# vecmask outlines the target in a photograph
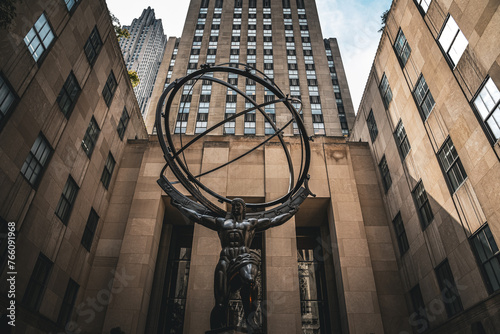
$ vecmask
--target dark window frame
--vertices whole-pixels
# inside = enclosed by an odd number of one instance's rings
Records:
[[[490,79],[497,90],[499,90],[497,85],[488,74],[483,82],[472,99],[471,100],[470,104],[475,113],[476,117],[481,125],[491,145],[494,145],[500,142],[500,133],[497,139],[495,135],[488,122],[490,120],[494,120],[493,115],[496,113],[500,113],[500,99],[493,104],[493,108],[490,110],[487,109],[487,115],[484,119],[479,108],[477,107],[476,102],[479,98],[483,101],[481,94],[485,88],[488,92],[488,96],[492,97],[489,91],[486,86]],[[497,124],[497,127],[500,127],[500,124]],[[484,102],[483,103],[485,107],[487,107]]]
[[[385,155],[383,155],[378,165],[382,180],[382,181],[384,188],[386,194],[390,188],[392,184],[392,180],[387,162]]]
[[[44,173],[48,165],[53,154],[54,150],[42,132],[40,132],[31,148],[25,161],[20,171],[23,176],[34,189],[36,189],[40,183]],[[36,166],[41,166],[34,180],[32,180],[32,176],[35,175],[34,170],[36,168],[30,168],[32,165],[34,159]],[[42,143],[46,144],[43,152],[39,152],[40,146],[39,144],[33,153],[33,149],[39,139],[41,144]],[[27,174],[29,170],[34,171],[28,178]],[[39,161],[43,158],[43,162]]]
[[[367,117],[366,122],[369,132],[372,144],[375,141],[378,136],[378,129],[374,116],[373,111],[371,108],[370,111]]]
[[[58,104],[61,111],[66,118],[69,119],[76,104],[81,92],[81,88],[72,70],[70,73],[67,78],[63,86],[60,91],[58,96],[56,100]]]
[[[436,278],[438,282],[441,293],[442,300],[449,318],[463,311],[463,307],[460,296],[456,285],[455,280],[447,259],[445,259],[435,268],[435,272]]]
[[[57,324],[61,326],[61,327],[65,327],[67,323],[71,320],[71,316],[73,312],[73,310],[77,297],[80,286],[72,279],[70,278],[68,282],[63,300],[61,306],[57,321]]]
[[[106,190],[108,190],[116,163],[116,162],[111,152],[109,152],[103,170],[100,181],[102,183]]]
[[[57,38],[54,32],[54,30],[48,18],[47,12],[43,11],[23,39],[27,48],[36,64],[40,66],[55,43],[55,41]],[[40,35],[40,31],[37,29],[35,29],[36,24],[42,16],[44,16],[50,31],[52,35],[52,39],[48,45],[45,45]],[[30,46],[34,38],[31,39],[29,44],[26,44],[26,39],[32,30],[35,34],[35,36],[40,43],[39,46],[42,46],[43,50],[37,58],[33,56],[35,52],[38,48],[32,52]],[[47,34],[45,37],[49,36]]]
[[[50,259],[40,252],[36,262],[33,268],[26,290],[25,290],[22,302],[27,309],[37,312],[39,309],[41,303],[52,271],[53,263]]]
[[[398,34],[393,45],[396,54],[399,62],[402,68],[404,68],[411,54],[411,47],[410,47],[406,37],[403,32],[401,28],[400,28],[398,32]]]
[[[500,267],[500,250],[490,230],[488,223],[486,223],[476,231],[473,235],[469,237],[469,241],[482,275],[483,280],[489,294],[493,294],[495,292],[500,291],[500,273],[495,273],[494,267]],[[496,262],[496,265],[492,265],[492,262]]]
[[[86,224],[84,231],[82,235],[81,244],[89,253],[92,246],[93,238],[94,238],[98,223],[100,218],[96,211],[92,207],[91,209]]]
[[[393,134],[396,142],[401,159],[402,163],[405,160],[409,153],[411,149],[411,145],[410,145],[404,125],[401,119],[400,120],[397,125]]]
[[[119,136],[120,140],[123,140],[130,118],[130,117],[126,108],[125,106],[123,110],[118,124],[117,127],[117,132]]]
[[[67,225],[75,202],[78,194],[79,188],[75,180],[69,175],[66,183],[61,194],[55,213],[57,217],[61,220],[64,225]]]
[[[400,255],[403,256],[409,249],[409,244],[406,233],[403,220],[402,219],[401,212],[398,212],[392,221],[398,244],[399,252],[400,250]]]
[[[453,143],[449,136],[444,142],[437,154],[437,156],[444,174],[451,194],[454,194],[465,182],[467,175],[464,169],[459,156]],[[451,156],[452,161],[449,160]]]
[[[419,219],[421,224],[422,230],[425,230],[432,222],[434,218],[434,214],[432,210],[428,196],[422,181],[421,179],[412,190],[412,196],[414,200],[416,207]],[[417,193],[422,186],[422,190],[420,196]]]
[[[4,107],[3,105],[9,98],[8,106],[4,109],[6,110],[0,109],[0,133],[3,128],[8,121],[10,117],[14,111],[19,101],[19,97],[6,77],[1,70],[0,72],[0,94],[3,95],[0,101],[0,107]],[[5,94],[2,93],[2,90],[4,90]]]
[[[101,131],[98,124],[93,115],[87,129],[83,139],[82,140],[81,145],[88,158],[90,159],[94,150],[99,137],[100,131]]]
[[[91,33],[84,46],[84,51],[87,59],[91,67],[94,65],[102,48],[103,44],[102,39],[96,26],[95,25]]]
[[[109,108],[111,104],[118,85],[115,77],[113,71],[111,71],[109,75],[103,88],[102,95],[107,106]]]
[[[383,103],[386,109],[388,109],[393,97],[392,91],[386,75],[384,71],[384,73],[379,84],[379,89]]]
[[[426,121],[434,109],[436,104],[429,87],[422,73],[421,73],[416,83],[412,94],[414,98],[421,117],[424,123]],[[422,81],[423,85],[421,86]]]

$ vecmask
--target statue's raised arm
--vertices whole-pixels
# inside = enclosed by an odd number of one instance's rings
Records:
[[[270,228],[273,227],[282,225],[295,215],[299,208],[298,206],[294,206],[296,207],[291,207],[290,211],[287,212],[283,214],[277,215],[276,217],[272,218],[260,218],[257,223],[256,226],[256,232],[260,232]]]
[[[200,224],[210,229],[217,231],[219,230],[218,218],[209,215],[201,214],[194,210],[187,208],[177,201],[171,198],[171,204],[175,207],[187,218],[192,221]]]

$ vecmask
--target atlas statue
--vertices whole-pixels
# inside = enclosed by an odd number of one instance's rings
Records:
[[[232,66],[210,66],[204,65],[201,69],[176,80],[167,87],[159,100],[156,113],[156,124],[157,134],[167,163],[161,173],[158,183],[171,199],[171,204],[190,220],[217,232],[222,250],[214,274],[214,288],[215,304],[210,315],[210,326],[213,331],[229,327],[229,303],[231,295],[239,290],[244,313],[247,331],[251,333],[261,333],[261,325],[256,316],[258,305],[258,286],[256,281],[260,265],[260,257],[258,253],[250,249],[255,234],[283,224],[295,215],[303,201],[310,195],[314,196],[308,188],[310,153],[309,140],[301,116],[293,105],[297,100],[291,99],[280,90],[273,81],[262,73],[263,77],[256,75],[254,70],[242,64],[246,68],[242,69]],[[188,147],[216,128],[257,109],[271,125],[275,133],[265,139],[263,143],[244,154],[222,165],[223,167],[252,152],[275,137],[281,143],[288,163],[290,177],[288,193],[267,203],[247,203],[241,198],[229,199],[213,191],[200,181],[200,177],[220,168],[218,167],[198,175],[193,175],[189,169],[183,154]],[[223,85],[241,95],[255,106],[227,118],[197,135],[178,150],[172,139],[170,121],[170,111],[175,94],[186,84],[191,86],[198,81],[210,81]],[[275,95],[276,99],[257,106],[254,100],[236,87],[215,77],[216,72],[233,73],[250,79],[262,85]],[[300,134],[302,151],[300,171],[296,180],[291,157],[283,138],[283,129],[294,122]],[[292,117],[282,128],[278,128],[265,112],[263,107],[269,104],[278,102],[283,103],[290,112]],[[179,183],[193,196],[194,200],[183,195],[173,184]],[[231,206],[230,211],[226,211],[207,196]],[[166,168],[171,170],[177,181],[172,182],[166,178]]]

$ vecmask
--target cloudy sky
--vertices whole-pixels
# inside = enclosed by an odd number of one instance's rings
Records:
[[[357,110],[378,44],[380,36],[379,30],[381,21],[380,17],[383,12],[390,7],[392,0],[316,0],[324,38],[334,37],[338,39],[339,45],[347,75],[355,110]],[[141,1],[119,0],[106,0],[110,11],[119,19],[122,25],[129,25],[133,19],[139,17],[143,9],[150,5],[154,10],[157,18],[161,18],[166,36],[181,36],[182,30],[190,0],[149,0]]]

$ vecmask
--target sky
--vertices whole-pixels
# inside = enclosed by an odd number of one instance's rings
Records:
[[[355,112],[357,111],[380,38],[381,16],[384,11],[390,8],[391,0],[316,0],[323,36],[325,38],[333,37],[337,38],[348,81]],[[165,34],[169,37],[172,36],[181,37],[183,26],[190,0],[145,0],[141,1],[119,0],[106,0],[109,9],[120,21],[121,25],[130,25],[133,19],[139,17],[144,9],[150,6],[155,10],[156,18],[162,19]]]

